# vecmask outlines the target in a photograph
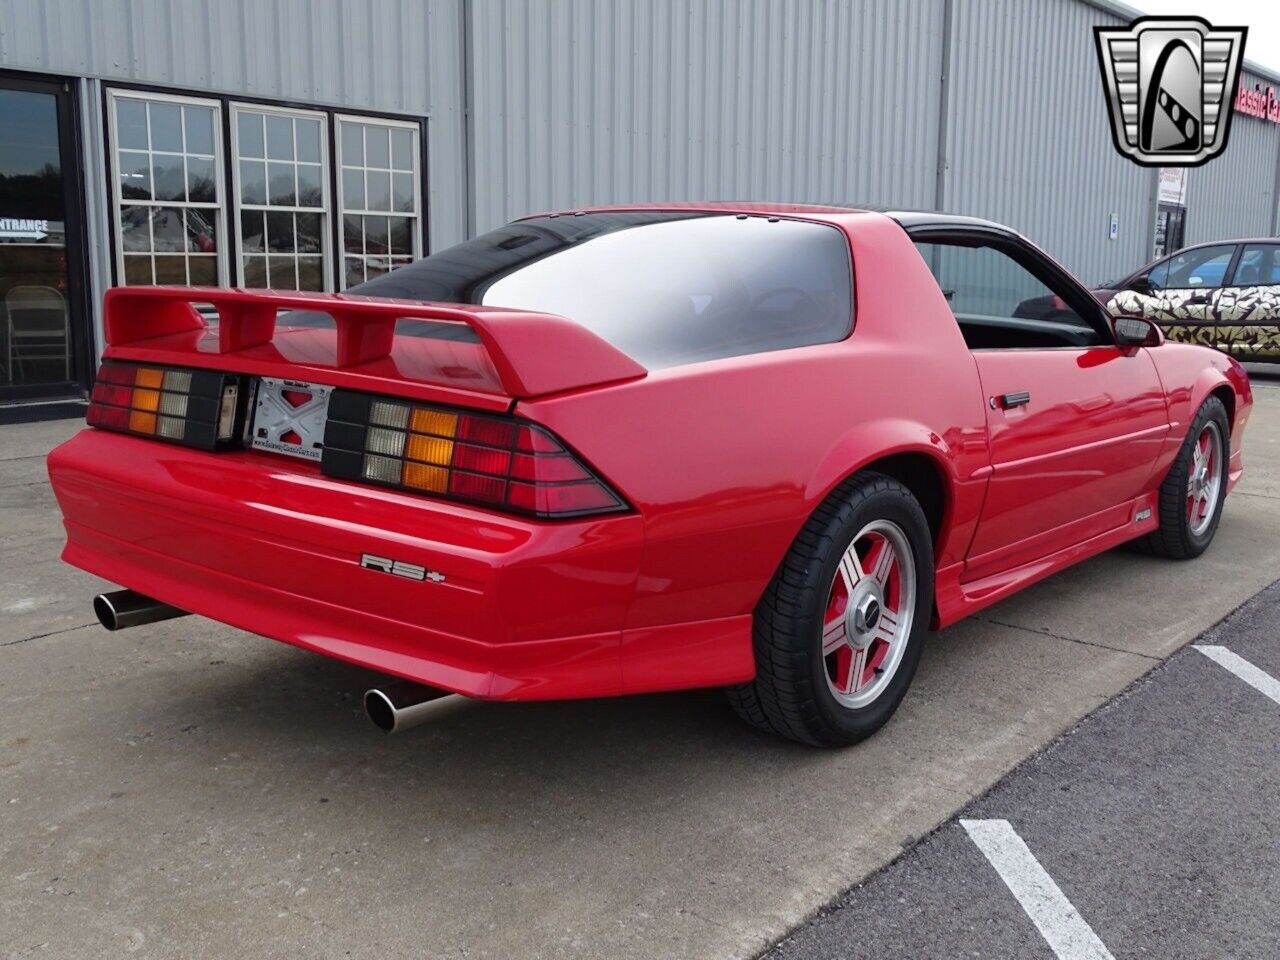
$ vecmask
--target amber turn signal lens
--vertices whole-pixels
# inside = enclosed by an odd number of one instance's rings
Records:
[[[163,439],[194,447],[211,450],[234,442],[238,411],[238,376],[211,371],[141,366],[108,360],[99,369],[86,419],[91,426]]]

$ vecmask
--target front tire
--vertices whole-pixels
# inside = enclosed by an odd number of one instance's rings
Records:
[[[907,691],[918,665],[933,603],[933,562],[931,534],[923,511],[912,493],[895,479],[866,470],[847,480],[817,508],[800,532],[761,599],[755,612],[753,638],[757,675],[754,681],[728,689],[729,699],[739,715],[754,726],[805,743],[822,746],[845,746],[867,738],[889,720]]]
[[[1159,500],[1159,527],[1141,542],[1151,553],[1176,559],[1190,559],[1201,555],[1212,541],[1219,523],[1226,495],[1229,448],[1229,425],[1225,407],[1219,399],[1211,396],[1202,404],[1160,489]]]

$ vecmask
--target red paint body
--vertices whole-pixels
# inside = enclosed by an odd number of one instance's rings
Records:
[[[457,344],[447,359],[420,340],[396,337],[387,356],[339,342],[334,330],[298,330],[234,339],[179,321],[160,337],[113,339],[107,357],[278,376],[490,410],[510,410],[555,432],[635,509],[582,520],[539,521],[329,478],[308,462],[253,450],[211,453],[89,429],[50,454],[50,475],[67,524],[67,562],[170,604],[276,639],[470,696],[507,699],[583,697],[734,683],[752,678],[751,613],[793,538],[818,503],[848,475],[902,453],[927,458],[944,486],[944,507],[936,544],[936,626],[944,626],[1061,568],[1155,528],[1156,518],[1134,522],[1138,510],[1150,506],[1196,410],[1211,391],[1220,391],[1232,415],[1230,485],[1241,476],[1241,435],[1253,400],[1240,365],[1215,351],[1186,345],[970,352],[929,269],[900,225],[883,215],[818,207],[719,205],[700,209],[760,213],[832,223],[847,235],[855,270],[857,326],[845,341],[635,373],[624,356],[581,340],[592,360],[578,381],[559,373],[572,330],[545,339],[542,315],[443,305],[397,305],[398,315],[464,316],[481,325],[483,344]],[[416,582],[361,568],[362,552],[388,556],[446,574],[444,583]],[[1031,383],[1035,399],[1023,408],[992,409],[987,398]]]

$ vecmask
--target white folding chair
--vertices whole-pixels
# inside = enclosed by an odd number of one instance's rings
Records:
[[[65,299],[58,289],[45,286],[14,286],[4,295],[8,324],[7,351],[7,367],[10,383],[16,383],[14,368],[16,364],[26,378],[26,364],[36,362],[62,361],[65,380],[71,380],[71,353],[69,315]]]

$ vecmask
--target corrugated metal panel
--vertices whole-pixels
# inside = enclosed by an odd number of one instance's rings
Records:
[[[431,112],[433,79],[426,53],[440,53],[431,47],[431,3],[420,0],[133,0],[1,0],[0,5],[0,62],[10,67],[286,99],[422,115]],[[456,46],[456,35],[443,44]]]
[[[947,171],[944,206],[948,211],[991,218],[1018,228],[1089,283],[1111,279],[1148,259],[1153,173],[1123,158],[1114,150],[1091,27],[1120,22],[1097,8],[1061,0],[954,0]],[[1114,212],[1119,218],[1119,239],[1108,240],[1109,219]]]
[[[1274,228],[1274,213],[1276,205],[1277,164],[1280,160],[1280,125],[1238,113],[1233,119],[1226,148],[1222,155],[1203,166],[1188,171],[1186,244],[1192,244],[1212,240],[1271,235]],[[1249,87],[1261,80],[1256,76],[1245,74],[1242,79]]]
[[[0,67],[118,81],[431,118],[429,143],[431,240],[434,247],[462,239],[466,231],[462,0],[74,0],[0,0]]]
[[[943,0],[850,2],[804,0],[474,0],[472,32],[475,225],[481,231],[533,210],[610,202],[695,199],[807,200],[837,198],[919,207],[934,202]]]

